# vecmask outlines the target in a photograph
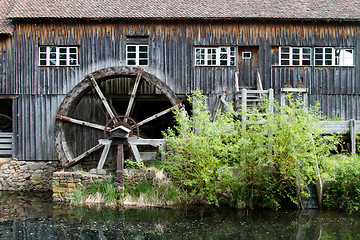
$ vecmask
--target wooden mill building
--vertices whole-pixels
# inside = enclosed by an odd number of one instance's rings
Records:
[[[222,92],[229,92],[227,101],[234,101],[237,89],[256,89],[260,80],[264,89],[273,89],[277,100],[285,83],[294,87],[302,83],[307,90],[309,105],[320,101],[322,113],[330,118],[360,119],[360,2],[355,0],[143,0],[0,0],[1,23],[0,28],[0,112],[3,116],[3,127],[10,125],[8,144],[7,153],[20,160],[46,160],[67,158],[75,161],[98,149],[97,140],[102,138],[106,123],[116,115],[132,116],[124,122],[132,123],[132,119],[145,129],[140,132],[145,137],[152,139],[160,138],[159,132],[171,122],[165,113],[154,122],[151,117],[174,108],[189,94],[199,87],[209,98],[210,108],[214,108],[215,101]],[[3,143],[8,135],[2,134]]]

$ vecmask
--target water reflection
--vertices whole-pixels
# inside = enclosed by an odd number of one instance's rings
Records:
[[[342,213],[336,212],[311,210],[307,211],[250,211],[225,208],[203,208],[161,209],[157,208],[145,209],[98,208],[74,207],[59,205],[52,205],[48,195],[15,195],[0,193],[0,212],[1,216],[0,229],[0,239],[121,239],[203,239],[360,239],[360,217],[356,215],[348,216]]]

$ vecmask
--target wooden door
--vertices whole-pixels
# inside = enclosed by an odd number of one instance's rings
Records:
[[[252,89],[256,89],[257,85],[256,83],[257,79],[258,63],[258,47],[256,46],[246,46],[242,47],[238,47],[238,56],[239,62],[238,60],[239,68],[239,81],[240,89],[243,88]]]

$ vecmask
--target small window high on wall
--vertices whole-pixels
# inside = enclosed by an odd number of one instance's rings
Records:
[[[129,65],[141,66],[145,66],[149,65],[149,51],[148,36],[127,36],[126,41],[126,64]]]

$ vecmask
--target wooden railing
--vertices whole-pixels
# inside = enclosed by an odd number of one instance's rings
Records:
[[[341,121],[323,121],[322,123],[322,127],[325,131],[325,133],[334,134],[350,134],[351,153],[354,154],[356,153],[356,134],[360,134],[360,121],[352,119],[353,120]]]
[[[12,154],[12,139],[13,133],[11,132],[0,132],[0,156],[11,156]]]

